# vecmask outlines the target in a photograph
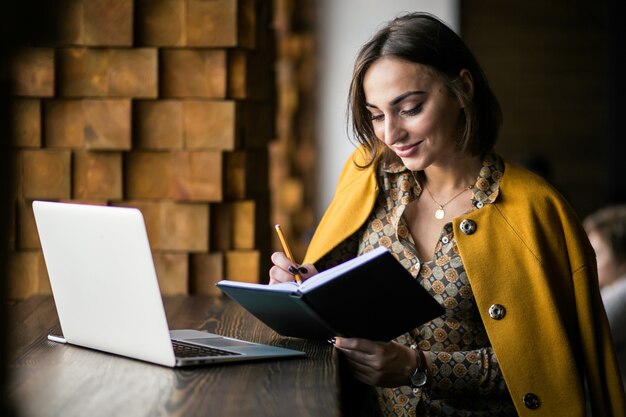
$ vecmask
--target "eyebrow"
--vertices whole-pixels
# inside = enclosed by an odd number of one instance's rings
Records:
[[[390,105],[394,106],[401,102],[408,97],[415,95],[421,95],[426,93],[423,91],[408,91],[395,98],[391,100]],[[377,108],[379,107],[367,102],[365,104],[366,107]]]

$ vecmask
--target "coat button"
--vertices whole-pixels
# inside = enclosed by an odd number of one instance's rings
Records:
[[[465,219],[461,221],[460,225],[460,229],[462,233],[466,235],[470,235],[474,233],[476,230],[476,224],[473,220]]]
[[[536,409],[540,407],[540,401],[537,395],[533,393],[528,393],[523,396],[523,403],[527,408],[532,409]]]
[[[506,310],[503,305],[498,304],[494,304],[489,308],[488,312],[490,317],[495,320],[499,320],[503,318],[506,314]]]

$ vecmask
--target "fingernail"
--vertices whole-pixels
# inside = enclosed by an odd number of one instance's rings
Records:
[[[288,268],[288,271],[293,274],[297,274],[298,273],[298,269],[297,269],[293,266],[290,265]]]
[[[308,273],[308,269],[304,267],[303,268],[302,266],[298,268],[299,271],[304,274]]]
[[[334,338],[331,338],[327,340],[328,342],[329,343],[334,345],[336,341],[337,340],[333,337]]]

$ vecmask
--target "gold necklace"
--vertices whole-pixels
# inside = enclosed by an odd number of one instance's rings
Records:
[[[439,220],[444,219],[445,215],[444,207],[447,205],[466,191],[470,190],[473,186],[471,184],[462,190],[451,198],[445,203],[441,204],[435,200],[433,196],[426,183],[424,185],[430,196],[432,200],[438,207],[435,212],[434,217]]]

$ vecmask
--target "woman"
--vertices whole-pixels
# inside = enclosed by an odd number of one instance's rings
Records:
[[[501,120],[500,107],[473,55],[455,33],[433,16],[417,13],[394,19],[361,48],[356,60],[349,101],[354,134],[362,146],[347,161],[332,201],[316,231],[300,271],[305,277],[381,245],[386,247],[445,308],[446,314],[389,343],[337,337],[334,346],[344,355],[355,378],[377,388],[379,410],[382,415],[508,416],[513,415],[584,416],[588,409],[601,416],[623,415],[626,404],[611,344],[607,321],[600,307],[593,253],[578,219],[562,198],[537,176],[503,161],[493,150]],[[273,253],[270,283],[291,280],[298,268],[281,253]]]
[[[626,244],[626,205],[616,205],[603,208],[586,217],[583,223],[591,244],[595,251],[596,255],[598,271],[598,279],[601,295],[611,329],[623,381],[626,377]]]

